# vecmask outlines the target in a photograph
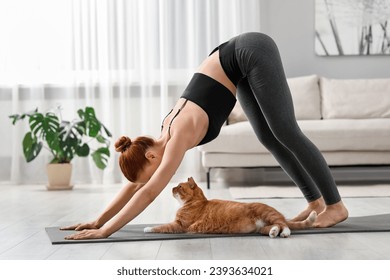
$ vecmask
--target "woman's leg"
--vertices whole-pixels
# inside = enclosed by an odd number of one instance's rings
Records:
[[[242,79],[237,87],[237,97],[244,111],[247,116],[256,135],[260,142],[271,152],[282,168],[293,181],[301,190],[307,201],[310,202],[320,198],[321,194],[311,178],[310,177],[293,154],[283,145],[276,139],[269,126],[249,86],[247,79]]]
[[[341,201],[336,185],[326,162],[318,148],[303,134],[298,125],[295,118],[291,94],[286,79],[278,50],[275,44],[271,38],[263,34],[250,34],[239,38],[236,45],[236,53],[242,72],[246,76],[253,95],[257,102],[272,133],[279,142],[294,155],[296,159],[307,174],[313,181],[320,191],[327,205],[332,207],[326,207],[330,210],[321,217],[321,213],[318,218],[319,222],[319,226],[331,226],[343,220],[347,217],[347,211]],[[340,213],[334,213],[336,209]],[[289,161],[282,158],[281,160]]]
[[[325,203],[322,198],[321,194],[313,181],[292,153],[276,139],[269,127],[261,110],[249,86],[247,79],[242,79],[238,85],[237,97],[250,122],[259,141],[271,152],[282,168],[292,180],[301,190],[309,204],[308,208],[295,217],[292,221],[301,221],[306,219],[314,209],[319,215],[325,208]]]

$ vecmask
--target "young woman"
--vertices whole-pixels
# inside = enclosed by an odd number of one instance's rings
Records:
[[[64,229],[83,230],[66,238],[71,239],[106,238],[121,228],[136,217],[156,198],[169,182],[178,168],[187,150],[211,141],[217,137],[223,124],[234,107],[236,100],[236,94],[260,142],[269,149],[284,170],[301,190],[308,202],[307,208],[292,220],[304,220],[313,209],[319,213],[316,227],[330,227],[348,218],[348,212],[341,199],[327,164],[319,150],[300,130],[295,118],[292,100],[277,47],[273,40],[265,34],[257,33],[246,33],[233,38],[215,49],[200,66],[181,97],[162,123],[161,135],[157,140],[147,137],[130,138],[122,136],[115,144],[116,150],[121,153],[119,164],[124,175],[130,181],[107,208],[95,221],[62,228]]]

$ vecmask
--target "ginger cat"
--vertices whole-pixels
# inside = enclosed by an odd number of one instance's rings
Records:
[[[313,210],[306,220],[298,222],[287,221],[283,215],[275,209],[270,206],[260,203],[244,203],[232,201],[220,200],[207,200],[203,193],[202,189],[198,187],[193,178],[189,178],[187,182],[181,183],[172,190],[174,196],[182,206],[177,212],[175,220],[170,223],[154,227],[146,227],[143,232],[166,233],[252,233],[258,232],[265,235],[269,235],[272,238],[279,236],[282,237],[288,237],[291,233],[290,229],[294,230],[311,228],[317,217],[317,213]]]

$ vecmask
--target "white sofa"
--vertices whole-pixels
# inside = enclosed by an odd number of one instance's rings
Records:
[[[288,81],[293,98],[296,117],[303,132],[315,143],[322,153],[330,166],[390,165],[390,79],[330,79],[313,75],[304,77],[290,78]],[[272,167],[279,166],[273,157],[257,139],[238,102],[228,120],[227,125],[223,127],[220,134],[214,141],[199,147],[203,166],[207,173],[208,188],[210,184],[210,169],[215,168],[238,167]]]

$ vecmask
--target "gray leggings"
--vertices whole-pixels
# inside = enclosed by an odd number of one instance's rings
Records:
[[[257,137],[264,146],[272,153],[283,169],[300,189],[309,202],[318,199],[322,195],[326,203],[330,205],[339,202],[341,199],[334,180],[327,164],[321,153],[315,145],[304,135],[296,122],[291,94],[288,86],[277,46],[271,38],[266,35],[258,33],[247,33],[237,37],[235,48],[236,57],[244,78],[240,81],[237,87],[237,97],[254,130]]]

